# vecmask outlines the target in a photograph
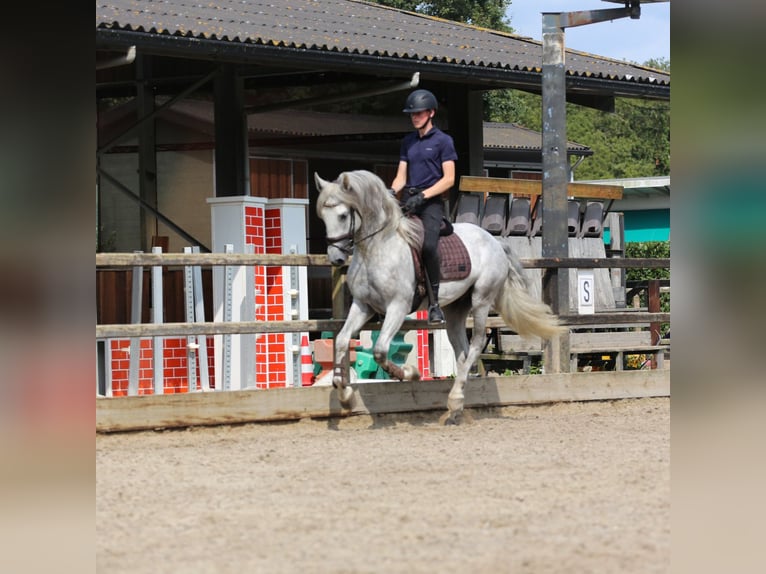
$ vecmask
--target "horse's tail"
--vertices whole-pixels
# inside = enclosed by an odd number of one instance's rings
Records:
[[[566,327],[559,324],[558,318],[552,312],[549,306],[530,294],[529,286],[520,263],[512,252],[509,243],[501,242],[509,263],[509,269],[505,284],[505,289],[500,292],[495,303],[495,309],[502,317],[506,324],[522,336],[536,335],[544,339],[549,339],[566,331]]]

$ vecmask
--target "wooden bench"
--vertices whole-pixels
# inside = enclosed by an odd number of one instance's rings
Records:
[[[615,370],[620,371],[624,370],[626,355],[651,355],[658,370],[664,368],[664,358],[668,345],[651,345],[651,332],[647,330],[623,330],[615,331],[572,332],[570,336],[570,356],[572,373],[577,371],[581,356],[596,354],[614,356]],[[632,324],[632,329],[641,325]]]
[[[623,329],[610,331],[591,329],[584,333],[580,327],[570,333],[570,372],[577,372],[581,359],[588,355],[596,355],[609,356],[608,361],[614,361],[614,370],[621,371],[625,369],[625,361],[628,355],[649,355],[653,361],[653,365],[658,369],[664,368],[664,359],[670,348],[668,344],[651,345],[651,331],[638,329],[646,328],[648,324],[599,325],[598,328]],[[529,373],[532,361],[542,357],[542,342],[537,338],[525,339],[515,334],[504,334],[501,329],[496,336],[496,353],[484,352],[480,357],[480,372],[486,371],[484,363],[515,361],[522,363],[522,372]]]

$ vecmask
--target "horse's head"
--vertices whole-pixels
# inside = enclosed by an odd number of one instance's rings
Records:
[[[327,233],[328,255],[334,265],[343,265],[353,251],[355,244],[360,245],[367,241],[372,242],[381,239],[380,233],[387,229],[397,229],[411,245],[415,236],[415,225],[403,216],[397,201],[389,192],[382,180],[374,173],[364,170],[356,170],[341,173],[334,182],[327,182],[315,173],[315,183],[320,194],[317,203],[317,214],[324,221]]]
[[[316,172],[314,176],[317,189],[320,193],[317,202],[317,214],[324,222],[326,229],[327,253],[331,263],[337,266],[345,264],[353,249],[353,238],[358,226],[361,222],[356,207],[351,203],[352,191],[344,173],[338,180],[331,182],[323,180]]]

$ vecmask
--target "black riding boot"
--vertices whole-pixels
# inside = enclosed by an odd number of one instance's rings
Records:
[[[443,313],[439,306],[438,300],[439,290],[439,283],[432,283],[429,295],[431,295],[431,300],[429,306],[428,324],[433,325],[439,325],[444,324],[445,318]]]

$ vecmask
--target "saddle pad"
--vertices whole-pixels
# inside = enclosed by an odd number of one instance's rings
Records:
[[[469,275],[471,271],[471,262],[470,257],[464,244],[457,234],[454,233],[447,236],[441,237],[439,241],[438,247],[440,258],[440,273],[442,281],[457,280],[463,279]]]
[[[471,271],[471,261],[467,250],[464,244],[457,234],[453,233],[439,238],[438,249],[440,260],[440,277],[441,281],[459,280],[468,276]],[[416,274],[420,282],[422,275],[421,269],[422,265],[421,252],[423,237],[423,230],[422,223],[418,218],[414,218],[419,224],[419,247],[417,250],[413,249],[413,254],[415,261]]]

